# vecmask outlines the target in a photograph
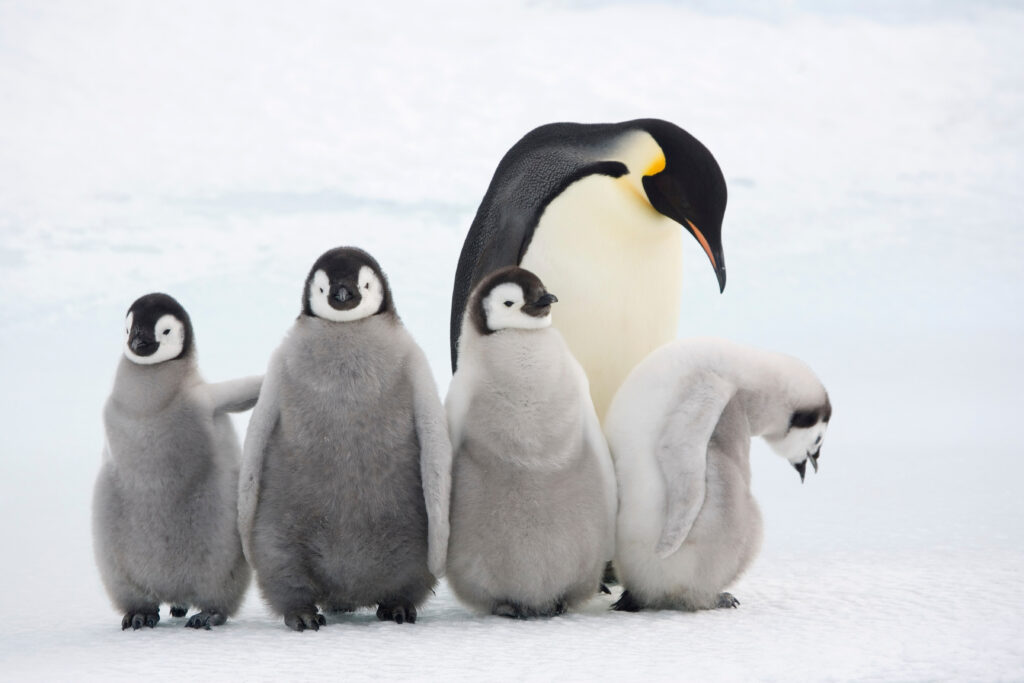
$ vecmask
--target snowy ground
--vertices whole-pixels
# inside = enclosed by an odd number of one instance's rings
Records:
[[[0,678],[172,678],[219,675],[274,679],[348,676],[397,678],[1024,679],[1024,508],[1019,491],[1024,472],[1020,435],[1024,234],[1024,12],[1004,3],[795,3],[779,2],[696,3],[534,2],[523,5],[342,3],[0,3],[0,548]],[[447,386],[447,319],[452,275],[462,239],[500,155],[528,129],[551,120],[616,121],[640,116],[666,117],[696,134],[719,158],[731,190],[723,235],[730,280],[722,297],[697,245],[688,239],[682,334],[718,334],[799,355],[828,385],[836,411],[819,473],[801,487],[794,472],[758,444],[754,453],[755,488],[766,518],[765,550],[734,590],[742,607],[721,613],[607,614],[607,597],[566,618],[522,623],[471,615],[442,587],[413,627],[379,623],[367,612],[313,634],[293,634],[266,612],[254,591],[239,617],[213,633],[187,631],[167,616],[153,632],[123,633],[98,581],[91,555],[89,504],[102,441],[100,414],[118,356],[124,310],[141,293],[165,289],[192,312],[204,375],[212,381],[260,371],[298,310],[302,280],[316,255],[338,244],[361,244],[389,271],[400,314],[427,352],[442,390]]]

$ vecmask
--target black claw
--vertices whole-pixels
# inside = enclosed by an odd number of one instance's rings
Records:
[[[618,601],[617,601],[612,605],[611,609],[617,611],[637,612],[643,609],[643,605],[635,599],[633,595],[628,590],[624,590]]]
[[[324,615],[320,613],[319,612],[316,616],[316,620],[319,626],[320,625],[326,625],[326,619]]]
[[[379,604],[376,614],[377,618],[382,621],[393,621],[398,624],[409,623],[415,623],[417,614],[415,606],[411,603],[403,604]]]
[[[180,618],[186,616],[187,612],[187,608],[178,606],[172,606],[170,609],[170,613],[172,617]]]
[[[799,474],[803,484],[805,478],[806,466],[806,460],[801,462],[793,465],[793,466]]]
[[[727,592],[718,594],[716,607],[721,608],[730,608],[735,609],[741,604],[733,595]]]

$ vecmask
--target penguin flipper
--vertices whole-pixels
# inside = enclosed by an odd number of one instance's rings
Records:
[[[656,554],[663,560],[677,551],[688,535],[704,503],[706,492],[707,455],[709,443],[723,411],[735,392],[735,387],[717,376],[711,375],[702,381],[685,386],[685,393],[666,416],[666,423],[656,449],[656,458],[664,481],[666,494],[666,516],[661,535],[655,549]]]
[[[254,407],[258,399],[263,380],[263,376],[252,376],[203,386],[214,407],[215,413],[228,412],[243,412]]]
[[[449,437],[446,416],[428,363],[421,349],[413,344],[409,365],[414,395],[415,426],[420,448],[421,481],[428,521],[428,570],[438,579],[444,576],[450,527],[449,510],[451,492],[452,448]]]
[[[251,539],[258,501],[266,445],[279,417],[279,405],[280,387],[283,370],[283,353],[279,348],[271,358],[266,376],[263,378],[258,399],[252,413],[244,440],[239,480],[238,510],[239,514],[238,522],[244,556],[253,565],[251,551]]]

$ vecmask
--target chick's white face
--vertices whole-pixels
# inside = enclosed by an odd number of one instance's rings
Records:
[[[129,312],[125,322],[125,340],[124,355],[133,362],[142,365],[152,365],[176,358],[181,354],[185,343],[185,324],[172,314],[165,314],[159,318],[152,329],[142,329],[134,325],[134,312]]]
[[[817,424],[805,428],[791,427],[783,437],[775,439],[766,438],[767,442],[774,451],[792,464],[797,465],[811,458],[816,459],[819,453],[829,424],[820,420]]]
[[[348,322],[372,316],[378,312],[384,299],[384,288],[380,279],[370,266],[361,266],[358,276],[358,292],[352,292],[351,287],[339,288],[339,283],[332,284],[328,274],[322,269],[315,272],[308,293],[310,307],[316,317],[337,322]],[[353,307],[340,309],[336,306],[342,306],[359,296],[358,303]]]
[[[494,331],[510,328],[523,329],[538,329],[545,328],[551,325],[551,316],[550,311],[542,316],[533,316],[522,310],[526,302],[523,290],[518,284],[507,282],[498,285],[483,299],[482,304],[488,328]]]

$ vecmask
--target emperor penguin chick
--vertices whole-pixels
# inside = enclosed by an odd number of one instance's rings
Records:
[[[170,603],[172,616],[184,616],[189,606],[200,608],[185,625],[205,629],[222,623],[238,609],[251,576],[242,552],[237,523],[237,493],[240,447],[228,413],[249,410],[256,402],[262,378],[254,377],[207,385],[198,373],[191,321],[183,307],[167,294],[153,293],[137,299],[129,309],[125,325],[125,345],[110,396],[104,408],[106,447],[93,498],[94,549],[101,577],[115,606],[123,612],[122,629],[157,625],[160,603]]]
[[[808,459],[815,469],[832,410],[826,390],[810,369],[798,359],[717,339],[696,339],[675,341],[655,351],[633,370],[612,401],[605,427],[620,489],[615,566],[624,591],[614,609],[633,611],[644,608],[706,609],[738,606],[738,600],[722,591],[738,578],[756,556],[762,539],[762,519],[750,488],[749,454],[751,438],[759,435],[797,470],[803,480]]]
[[[460,338],[459,365],[451,383],[446,404],[454,454],[452,486],[451,535],[448,556],[448,580],[457,597],[474,608],[509,617],[549,616],[559,614],[592,596],[598,588],[605,565],[613,553],[616,496],[612,464],[589,393],[586,375],[551,322],[551,304],[557,300],[533,273],[517,267],[505,267],[484,278],[471,295]]]
[[[357,248],[333,248],[314,263],[304,285],[301,313],[270,362],[264,386],[246,435],[240,490],[239,520],[245,552],[256,571],[258,583],[267,602],[293,630],[317,629],[326,622],[318,608],[338,613],[376,604],[378,619],[410,623],[443,572],[448,533],[451,451],[443,409],[426,358],[398,318],[386,277],[375,259]]]

